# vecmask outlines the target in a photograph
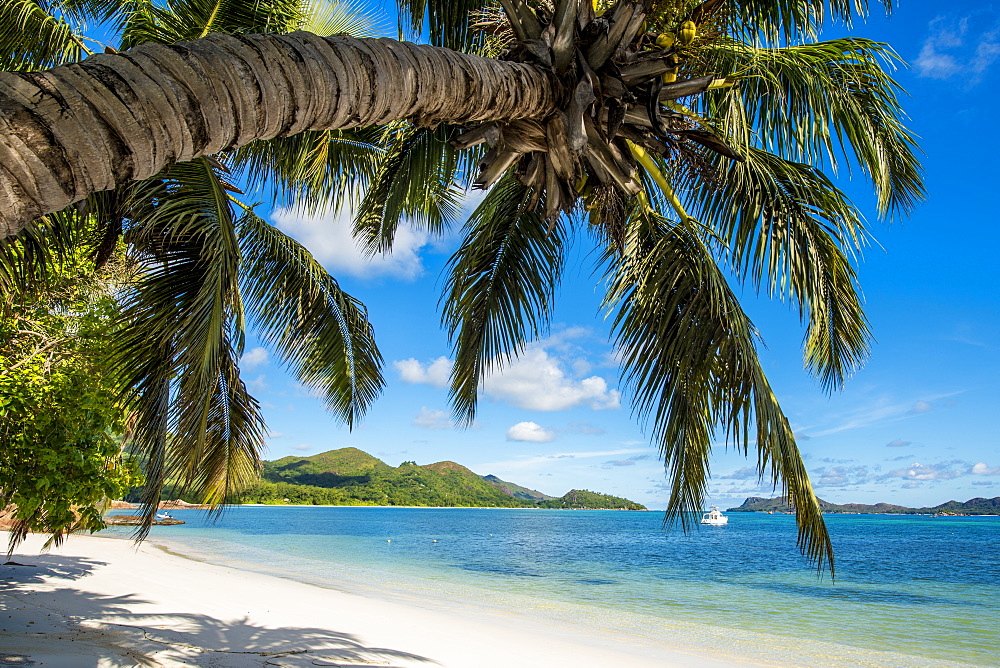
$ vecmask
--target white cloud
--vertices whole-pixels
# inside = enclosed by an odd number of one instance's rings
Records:
[[[886,447],[905,447],[910,445],[912,443],[909,441],[905,441],[900,439],[896,439],[891,441],[886,444]]]
[[[516,459],[482,464],[482,468],[497,470],[512,469],[524,469],[537,468],[561,460],[582,459],[623,455],[627,454],[648,453],[648,448],[641,449],[622,449],[607,451],[585,452],[567,452],[544,455],[520,457]]]
[[[444,411],[431,409],[427,407],[422,407],[412,423],[416,426],[428,429],[450,429],[455,427],[454,423],[452,422],[448,413]]]
[[[403,222],[397,229],[391,253],[371,256],[363,252],[354,238],[351,212],[321,212],[311,215],[298,208],[276,208],[270,217],[279,229],[293,237],[307,247],[317,260],[333,273],[348,274],[364,278],[386,276],[407,280],[414,280],[423,273],[424,268],[420,253],[429,243],[429,234]]]
[[[840,424],[817,431],[812,431],[809,436],[816,438],[865,427],[875,424],[882,424],[909,419],[933,410],[936,402],[940,406],[939,400],[946,399],[962,394],[964,390],[930,396],[923,399],[905,403],[892,403],[882,398],[874,398],[865,402],[863,406],[851,412],[834,417]]]
[[[925,482],[943,480],[948,480],[964,476],[973,469],[967,463],[956,460],[928,465],[917,463],[905,468],[893,470],[881,476],[880,479],[899,478],[914,482]]]
[[[264,392],[269,386],[264,375],[262,374],[251,380],[244,381],[247,387],[254,392]]]
[[[270,430],[267,435],[267,438],[272,439],[280,438],[284,436],[285,435],[281,432]]]
[[[867,465],[823,467],[809,474],[814,479],[816,487],[839,487],[859,485],[869,481],[869,471]]]
[[[254,347],[240,358],[240,365],[245,369],[251,369],[264,364],[268,361],[268,353],[263,347]]]
[[[486,397],[527,410],[556,411],[585,406],[598,410],[619,408],[621,396],[618,390],[609,388],[607,381],[600,376],[578,377],[581,373],[570,373],[567,366],[587,372],[589,367],[585,360],[577,359],[568,362],[550,353],[550,348],[578,356],[580,351],[568,341],[588,334],[588,330],[581,328],[568,328],[544,340],[531,344],[516,358],[482,380],[481,391]],[[448,387],[453,362],[445,357],[440,357],[425,364],[414,358],[395,361],[394,365],[404,382],[430,385],[441,388]]]
[[[601,466],[606,469],[620,467],[635,466],[637,462],[653,459],[650,455],[646,454],[638,455],[620,460],[611,460],[604,462]]]
[[[394,366],[400,374],[400,378],[405,382],[413,384],[428,384],[439,388],[443,388],[449,385],[452,361],[442,356],[424,365],[414,358],[410,358],[393,362]]]
[[[520,422],[510,427],[507,431],[506,436],[507,440],[514,441],[539,442],[550,442],[555,440],[556,436],[555,432],[545,429],[534,422]]]
[[[1000,57],[1000,33],[995,22],[981,15],[958,18],[940,16],[931,21],[928,26],[930,34],[925,40],[915,61],[916,68],[920,77],[957,81],[967,86],[980,82],[982,76]]]
[[[721,479],[744,480],[759,480],[761,477],[757,469],[750,467],[743,467],[725,475],[715,476],[716,478]]]
[[[293,450],[304,452],[313,449],[313,446],[309,444],[299,444],[301,445],[293,446]]]
[[[576,380],[567,374],[561,361],[550,355],[544,348],[544,342],[529,347],[517,358],[497,373],[491,374],[484,379],[482,388],[485,395],[491,399],[506,402],[523,409],[546,411],[558,411],[584,405],[596,410],[620,408],[620,393],[615,389],[609,389],[607,382],[599,375]]]
[[[976,475],[995,476],[1000,476],[1000,466],[994,467],[990,467],[984,462],[979,462],[974,464],[971,470],[971,473]]]

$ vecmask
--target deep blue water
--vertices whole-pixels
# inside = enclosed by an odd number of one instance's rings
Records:
[[[979,665],[1000,665],[1000,517],[939,518],[874,515],[827,515],[836,550],[836,580],[822,576],[797,552],[793,516],[731,513],[728,527],[703,527],[689,534],[665,530],[658,512],[339,507],[234,507],[214,523],[201,511],[175,511],[174,516],[189,522],[183,526],[154,528],[152,540],[188,555],[364,593],[446,600],[475,600],[489,606],[535,607],[571,616],[577,611],[646,628],[662,621],[699,628],[735,629],[745,643],[781,639],[835,644],[863,652],[893,651],[914,657],[914,666],[925,660],[946,660]]]

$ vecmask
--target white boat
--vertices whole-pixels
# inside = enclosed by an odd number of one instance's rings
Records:
[[[704,513],[701,520],[701,524],[717,526],[722,526],[728,524],[728,517],[724,516],[716,506],[711,506],[708,512]]]

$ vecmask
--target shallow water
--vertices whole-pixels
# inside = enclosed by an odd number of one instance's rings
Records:
[[[837,581],[821,576],[796,550],[793,516],[732,513],[726,527],[703,527],[689,534],[663,530],[661,512],[421,508],[325,507],[234,507],[213,523],[203,511],[172,511],[186,525],[153,528],[152,541],[186,555],[364,594],[446,605],[470,601],[495,611],[511,609],[628,628],[652,638],[668,631],[693,646],[728,637],[736,654],[755,655],[766,645],[773,661],[784,651],[800,665],[939,665],[945,662],[1000,666],[1000,517],[925,517],[870,515],[826,515],[837,553]],[[123,527],[107,532],[127,536]]]

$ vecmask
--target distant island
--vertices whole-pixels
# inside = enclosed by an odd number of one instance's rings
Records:
[[[229,499],[230,503],[460,507],[647,510],[643,505],[620,497],[574,489],[560,497],[554,497],[501,479],[493,475],[480,476],[464,466],[449,460],[421,466],[410,460],[394,467],[357,448],[348,447],[329,451],[308,457],[286,457],[273,461],[264,462],[261,480],[237,497]]]
[[[1000,515],[1000,497],[989,499],[977,497],[965,502],[949,501],[933,507],[913,508],[885,503],[879,503],[872,505],[855,503],[835,504],[818,499],[821,510],[826,513],[873,514],[952,515]],[[783,496],[775,498],[748,497],[740,507],[729,508],[727,512],[792,512],[793,508],[788,502],[787,498]]]

